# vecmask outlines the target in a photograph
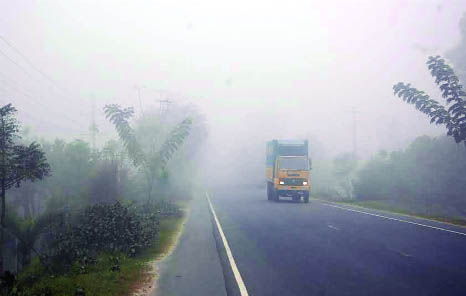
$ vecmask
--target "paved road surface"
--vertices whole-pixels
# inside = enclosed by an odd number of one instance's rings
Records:
[[[265,197],[265,190],[250,188],[243,189],[233,188],[223,188],[210,190],[211,199],[230,246],[237,265],[250,295],[339,295],[466,295],[466,236],[458,234],[332,207],[317,201],[312,201],[308,204],[300,204],[289,202],[276,203],[267,201]],[[466,229],[435,222],[382,213],[382,215],[466,233]],[[376,211],[364,210],[373,213],[381,213]]]

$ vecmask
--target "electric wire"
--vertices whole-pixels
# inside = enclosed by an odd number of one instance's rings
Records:
[[[46,80],[56,88],[65,94],[67,94],[57,83],[35,65],[31,60],[9,41],[5,37],[0,34],[0,39],[12,50],[24,60],[31,68],[42,76]],[[33,96],[18,87],[18,83],[14,82],[16,86],[8,80],[13,80],[6,75],[2,73],[4,80],[4,84],[8,85],[9,88],[16,92],[20,94],[29,101],[49,112],[51,111],[51,109],[47,109],[44,105],[33,98]],[[0,54],[6,59],[17,67],[22,71],[30,78],[41,85],[40,81],[39,81],[25,68],[5,53],[4,51],[0,50]],[[76,125],[80,126],[81,124],[65,115],[63,112],[54,113],[71,122]],[[39,121],[44,122],[43,119]],[[56,126],[56,124],[52,124]]]
[[[43,118],[37,117],[26,111],[23,110],[25,109],[21,109],[17,111],[20,115],[25,114],[30,118],[35,120],[41,123],[58,128],[64,130],[68,131],[72,131],[81,133],[84,131],[76,129],[67,127],[66,127],[58,123],[48,120],[44,120]],[[5,93],[12,93],[5,89],[6,88],[0,86],[0,89]],[[6,103],[2,100],[0,103],[5,105]],[[10,97],[14,97],[13,95],[9,95]]]
[[[1,35],[0,34],[0,39],[9,47],[26,61],[29,66],[44,77],[48,82],[52,84],[58,89],[63,92],[65,91],[57,84],[57,83],[41,70],[31,62],[31,60],[27,57],[17,48],[10,43],[6,38]]]
[[[40,84],[40,82],[29,73],[26,69],[11,58],[1,50],[0,51],[0,55],[1,55],[6,59],[23,71],[28,77],[35,81],[35,82]]]
[[[62,117],[62,118],[67,120],[74,124],[79,125],[81,124],[77,121],[73,119],[68,117],[65,113],[54,111],[52,110],[54,109],[46,108],[43,103],[38,102],[34,99],[32,95],[31,95],[25,91],[18,88],[15,84],[18,85],[13,79],[7,77],[4,73],[0,72],[0,76],[4,77],[1,81],[10,88],[14,90],[16,92],[22,95],[30,102],[40,107],[45,111],[53,113],[53,115]]]
[[[51,121],[47,121],[28,112],[24,111],[24,109],[20,109],[22,110],[18,110],[19,115],[22,116],[27,115],[25,116],[33,120],[49,126],[50,126],[66,131],[71,131],[79,133],[80,133],[84,132],[81,130],[65,127],[57,123]],[[2,100],[0,103],[4,105],[8,104]],[[4,92],[9,92],[4,88],[0,87]]]
[[[1,35],[0,37],[4,42],[8,46],[24,59],[34,70],[39,72],[43,77],[47,79],[48,82],[54,84],[55,88],[59,90],[65,94],[71,97],[71,95],[67,93],[64,89],[59,86],[47,75],[32,63],[29,58],[28,58],[23,54],[15,47],[3,37]],[[1,55],[6,59],[17,67],[23,72],[32,80],[40,85],[42,85],[40,81],[35,77],[25,68],[5,53],[4,51],[0,50],[0,55]]]

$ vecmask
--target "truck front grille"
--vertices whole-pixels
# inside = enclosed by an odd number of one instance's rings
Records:
[[[284,180],[283,178],[284,184],[284,185],[293,186],[303,186],[303,182],[307,180],[306,179],[300,178],[285,178]]]

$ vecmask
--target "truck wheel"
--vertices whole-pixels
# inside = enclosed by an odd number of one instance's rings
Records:
[[[309,203],[309,193],[307,193],[309,192],[305,193],[304,198],[304,203]]]
[[[267,197],[269,201],[272,200],[272,194],[270,186],[270,184],[268,181],[267,186]]]
[[[279,196],[278,192],[272,189],[273,200],[277,202],[279,201]]]

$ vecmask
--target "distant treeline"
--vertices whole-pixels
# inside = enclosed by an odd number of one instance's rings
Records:
[[[357,200],[375,200],[394,201],[408,206],[417,210],[422,209],[427,214],[435,215],[441,213],[445,214],[466,215],[466,149],[464,145],[458,144],[449,136],[435,137],[422,136],[415,139],[406,149],[391,152],[381,151],[364,164],[358,171],[353,182],[354,196]]]

